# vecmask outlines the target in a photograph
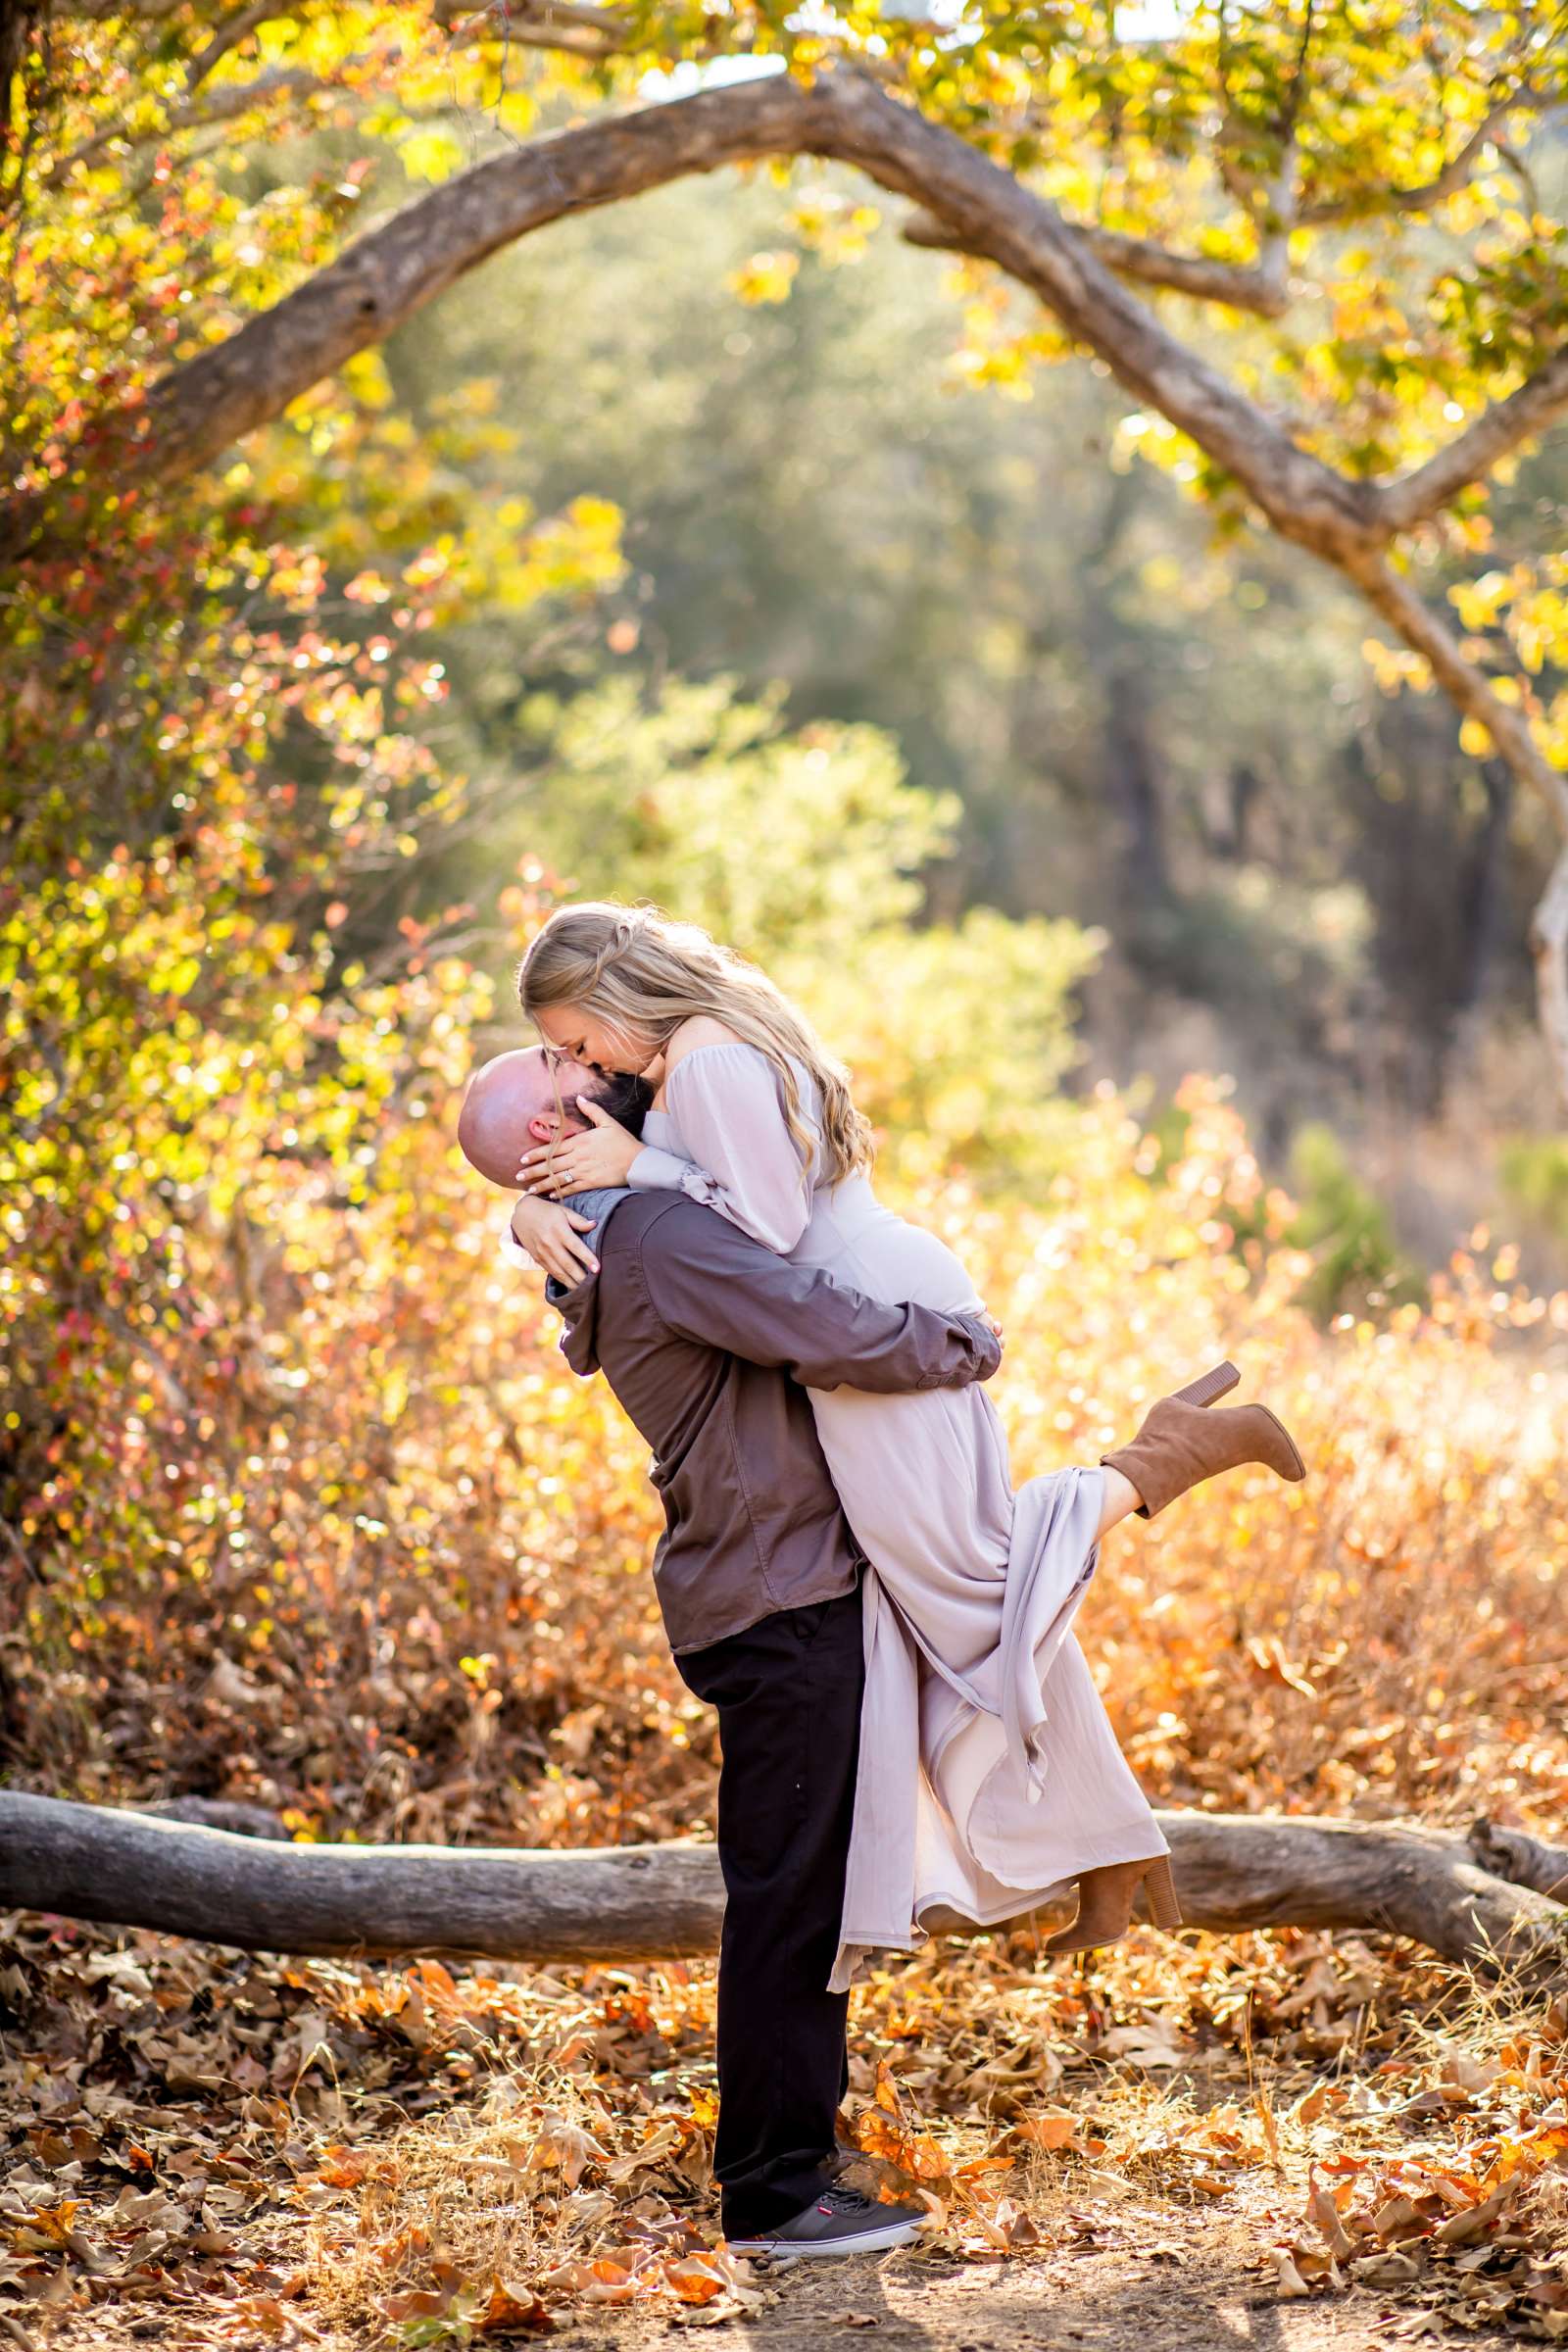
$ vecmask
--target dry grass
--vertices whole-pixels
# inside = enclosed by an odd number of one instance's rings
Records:
[[[852,2032],[854,2085],[844,2121],[852,2179],[931,2208],[933,2240],[970,2261],[1031,2264],[1095,2237],[1175,2245],[1229,2215],[1250,2232],[1259,2275],[1287,2291],[1332,2296],[1358,2281],[1453,2313],[1549,2334],[1563,2278],[1568,2005],[1547,2006],[1351,1937],[1166,1937],[1144,1929],[1096,1968],[1042,1967],[1026,1936],[944,1945],[879,1973],[856,1995]],[[527,2062],[512,2061],[479,2101],[392,2132],[313,2235],[312,2293],[324,2317],[371,2337],[422,2288],[448,2313],[499,2278],[561,2302],[673,2308],[670,2251],[702,2278],[717,2220],[706,2169],[711,2109],[707,2048],[711,1978],[702,1972],[615,1972],[622,1996],[663,2044],[653,2080],[587,2046],[583,2004],[517,1992],[532,2013]]]
[[[489,1267],[491,1216],[421,1130],[354,1224],[294,1176],[249,1205],[279,1237],[242,1317],[254,1352],[220,1390],[181,1367],[209,1417],[172,1428],[144,1373],[124,1375],[138,1461],[163,1449],[178,1476],[126,1487],[93,1461],[64,1465],[28,1541],[59,1572],[24,1587],[26,1640],[0,1638],[15,1782],[103,1799],[191,1789],[283,1806],[300,1834],[582,1844],[689,1833],[711,1821],[714,1736],[665,1653],[645,1574],[655,1516],[640,1446],[603,1396],[565,1373],[536,1300]],[[1194,1084],[1187,1156],[1156,1186],[1136,1130],[1113,1101],[1091,1106],[1078,1164],[1040,1200],[1003,1206],[954,1185],[910,1204],[959,1246],[1008,1327],[1001,1388],[1019,1476],[1096,1454],[1155,1396],[1227,1352],[1297,1432],[1311,1470],[1300,1489],[1239,1473],[1111,1540],[1079,1630],[1130,1756],[1159,1802],[1450,1821],[1481,1811],[1558,1838],[1568,1802],[1563,1568],[1568,1559],[1568,1298],[1534,1298],[1491,1245],[1457,1255],[1431,1307],[1320,1331],[1293,1302],[1304,1269],[1222,1097]],[[15,2118],[0,2283],[83,2330],[101,2325],[106,2282],[158,2301],[182,2277],[262,2336],[304,2326],[368,2341],[456,2341],[589,2305],[739,2314],[757,2287],[713,2251],[711,1972],[270,1968],[180,1952],[157,1939],[36,1935],[16,1922],[4,2060]],[[867,2179],[934,2201],[939,2241],[959,2261],[1030,2265],[1096,2232],[1199,2232],[1233,2215],[1280,2294],[1330,2301],[1356,2280],[1404,2303],[1546,2337],[1567,2332],[1564,2013],[1505,1989],[1488,1994],[1393,1940],[1139,1934],[1096,1967],[1045,1970],[1025,1937],[940,1946],[878,1973],[856,1994],[850,2133]],[[204,2252],[197,2175],[259,2217],[239,2253]],[[189,2227],[155,2258],[137,2253],[136,2203],[154,2176]],[[192,1271],[224,1345],[222,1247]]]

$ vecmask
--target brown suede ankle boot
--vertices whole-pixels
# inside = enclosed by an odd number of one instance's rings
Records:
[[[1121,1940],[1131,1923],[1134,1902],[1142,1885],[1153,1924],[1172,1931],[1183,1923],[1167,1854],[1155,1857],[1101,1867],[1081,1874],[1078,1881],[1078,1912],[1072,1924],[1048,1939],[1044,1949],[1051,1956],[1096,1948]]]
[[[1211,1400],[1235,1386],[1241,1376],[1228,1360],[1173,1396],[1159,1399],[1151,1407],[1132,1442],[1101,1458],[1102,1464],[1119,1470],[1140,1493],[1139,1515],[1149,1518],[1204,1479],[1248,1462],[1260,1461],[1293,1484],[1305,1476],[1305,1467],[1292,1438],[1275,1415],[1261,1403],[1214,1411]]]

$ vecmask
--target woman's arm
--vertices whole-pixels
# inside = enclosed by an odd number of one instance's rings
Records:
[[[757,1048],[738,1042],[700,1046],[672,1060],[665,1082],[665,1099],[690,1160],[645,1145],[630,1165],[628,1182],[638,1188],[679,1189],[780,1255],[788,1254],[804,1234],[811,1209],[802,1155],[786,1122],[781,1082],[771,1063]]]

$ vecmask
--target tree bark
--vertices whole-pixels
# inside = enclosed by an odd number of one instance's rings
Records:
[[[11,95],[13,79],[22,73],[27,41],[39,11],[40,0],[0,0],[0,154],[9,146],[12,132]]]
[[[291,1843],[291,1835],[280,1814],[270,1808],[248,1802],[186,1796],[157,1800],[130,1809],[137,1813],[224,1831],[248,1838],[263,1838]]]
[[[135,1812],[0,1790],[0,1905],[175,1934],[244,1949],[380,1959],[434,1954],[545,1962],[637,1962],[693,1955],[715,1950],[725,1902],[715,1848],[693,1844],[571,1850],[282,1844]],[[1546,1849],[1480,1825],[1488,1868],[1464,1838],[1420,1830],[1310,1820],[1161,1813],[1188,1926],[1220,1931],[1294,1926],[1395,1934],[1479,1971],[1568,1984],[1568,1907],[1496,1874],[1499,1867],[1537,1867]]]

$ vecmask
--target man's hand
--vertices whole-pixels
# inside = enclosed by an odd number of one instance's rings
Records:
[[[512,1234],[532,1259],[565,1288],[575,1288],[587,1274],[598,1271],[598,1261],[578,1236],[592,1230],[592,1220],[550,1201],[532,1200],[525,1196],[516,1202],[512,1217]]]
[[[592,1100],[581,1099],[576,1106],[581,1116],[593,1122],[592,1132],[564,1139],[551,1146],[541,1146],[524,1156],[516,1172],[516,1179],[527,1194],[560,1197],[577,1192],[624,1186],[641,1147],[639,1141]]]

